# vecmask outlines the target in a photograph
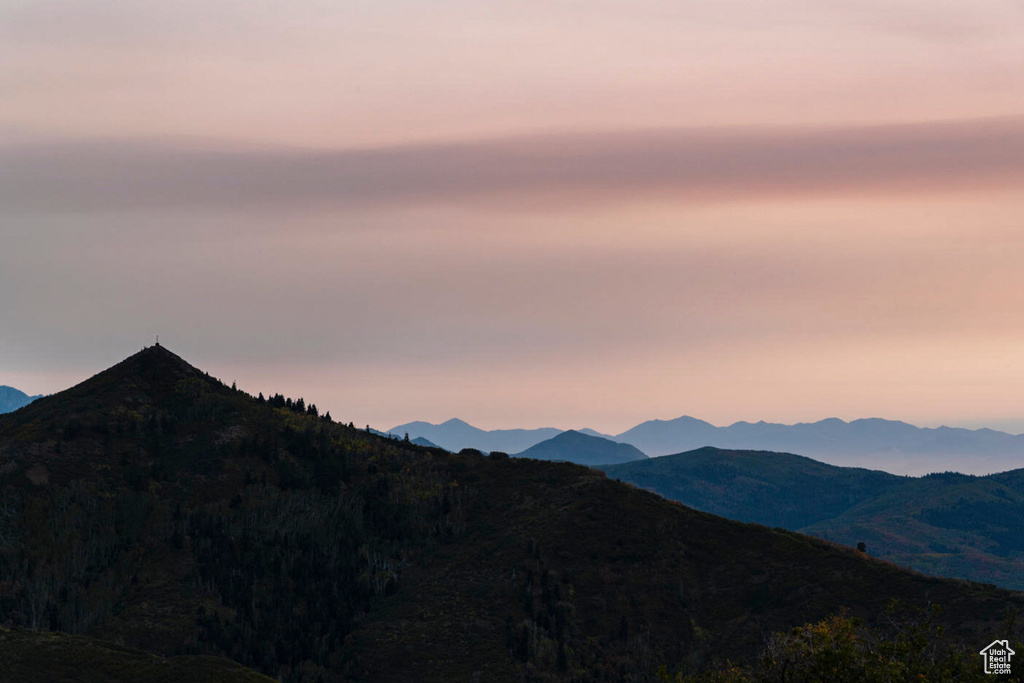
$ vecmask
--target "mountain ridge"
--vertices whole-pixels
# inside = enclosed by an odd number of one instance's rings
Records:
[[[931,428],[919,427],[902,421],[879,418],[862,418],[850,421],[834,418],[791,424],[739,421],[722,428],[688,415],[669,420],[648,420],[614,436],[587,429],[576,431],[634,446],[651,457],[689,451],[705,446],[729,449],[798,453],[833,465],[879,469],[902,475],[918,475],[950,470],[979,475],[1015,469],[1024,464],[1024,435],[1016,435],[987,428],[973,429],[944,426]],[[563,431],[551,428],[532,430],[481,430],[459,419],[436,425],[424,422],[407,423],[391,430],[396,433],[408,432],[411,437],[421,436],[450,450],[472,447],[482,450],[522,451]],[[501,441],[504,434],[513,434],[521,448],[511,448]],[[458,432],[445,426],[457,422]]]
[[[578,465],[427,449],[332,421],[301,402],[274,395],[261,401],[204,373],[163,348],[150,347],[78,385],[0,418],[0,618],[15,627],[70,632],[158,654],[223,656],[286,683],[486,680],[502,682],[652,679],[662,664],[674,671],[698,671],[715,660],[750,661],[762,649],[765,635],[826,618],[844,608],[868,624],[884,624],[886,605],[896,598],[911,607],[942,603],[943,645],[990,638],[1005,608],[1024,609],[1024,596],[987,586],[926,577],[840,546],[784,530],[734,522],[680,505]]]
[[[723,428],[687,416],[673,420],[644,422],[618,435],[616,439],[631,443],[652,456],[667,455],[706,446],[728,449],[744,449],[796,453],[835,465],[881,469],[898,474],[921,474],[958,468],[972,474],[983,474],[1015,468],[1024,463],[1024,435],[1015,435],[988,429],[973,430],[953,427],[921,428],[902,421],[879,418],[862,418],[847,422],[838,418],[789,425],[763,422],[738,422]]]
[[[5,414],[16,410],[44,396],[40,395],[31,396],[13,387],[5,385],[0,385],[0,414]]]
[[[914,477],[897,476],[880,471],[834,466],[791,453],[707,448],[630,463],[600,467],[607,474],[682,503],[732,519],[780,527],[852,546],[863,543],[877,556],[914,569],[943,576],[994,583],[1010,589],[1024,590],[1024,544],[1016,540],[1024,537],[1024,469],[983,476],[945,473]]]
[[[511,454],[515,457],[571,462],[577,464],[591,466],[611,464],[646,459],[646,455],[633,446],[616,442],[574,430],[568,430],[539,443],[519,453]]]
[[[420,421],[397,425],[387,432],[401,437],[407,432],[411,438],[422,437],[444,449],[454,452],[467,448],[474,448],[483,452],[498,451],[512,453],[524,450],[540,442],[555,436],[563,431],[555,428],[483,430],[457,418],[452,418],[442,423],[434,424]]]

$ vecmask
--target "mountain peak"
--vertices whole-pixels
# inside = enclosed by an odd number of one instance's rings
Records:
[[[646,455],[634,446],[616,442],[600,437],[588,435],[575,430],[568,430],[518,453],[516,457],[573,462],[578,464],[595,465],[628,462],[634,460],[646,460]]]
[[[688,415],[684,415],[671,420],[663,421],[661,422],[668,422],[679,425],[685,424],[714,426],[710,423],[705,421]]]
[[[29,404],[42,396],[30,396],[16,388],[4,385],[0,385],[0,413],[6,413],[11,412]]]
[[[471,425],[463,420],[456,418],[452,418],[436,426],[449,427],[458,427],[475,428]]]
[[[122,362],[128,362],[135,358],[138,362],[151,363],[166,363],[180,368],[184,367],[199,373],[199,370],[171,351],[161,344],[157,343],[153,345],[145,347],[137,353],[130,356]]]
[[[68,389],[32,402],[21,411],[24,420],[47,420],[61,416],[101,412],[123,406],[127,409],[136,410],[159,405],[179,391],[181,381],[190,379],[203,383],[209,389],[221,382],[196,368],[163,346],[157,345],[149,346],[78,384]]]
[[[556,435],[547,441],[552,443],[571,444],[586,444],[593,445],[613,443],[611,440],[600,436],[589,435],[577,430],[570,429],[562,432]]]
[[[79,387],[94,384],[107,384],[112,380],[136,384],[143,383],[153,388],[171,388],[179,381],[190,377],[199,378],[209,378],[208,374],[195,367],[163,346],[156,344],[147,347],[82,383]]]

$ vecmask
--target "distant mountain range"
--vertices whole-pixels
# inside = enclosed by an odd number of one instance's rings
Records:
[[[727,427],[717,427],[706,422],[685,416],[671,421],[648,421],[616,436],[615,440],[633,444],[651,456],[665,455],[707,446],[731,449],[754,449],[797,453],[833,464],[879,469],[900,474],[920,474],[948,470],[979,474],[1008,470],[1024,466],[1024,437],[987,429],[973,430],[947,427],[921,428],[904,422],[872,418],[848,422],[835,418],[793,425],[739,422]]]
[[[949,473],[915,478],[896,476],[880,471],[832,466],[801,456],[776,452],[728,450],[707,447],[690,452],[601,467],[609,475],[701,510],[737,520],[798,531],[853,547],[863,542],[871,554],[930,574],[986,582],[1024,591],[1024,468],[983,477]]]
[[[407,432],[411,438],[422,437],[442,448],[456,453],[464,448],[474,448],[484,452],[497,451],[509,453],[517,453],[562,433],[562,429],[550,428],[528,429],[482,430],[459,419],[451,419],[443,423],[435,424],[419,421],[393,427],[387,432],[402,439]]]
[[[627,462],[648,457],[643,452],[631,445],[613,441],[591,430],[570,430],[563,432],[553,429],[523,430],[499,430],[492,433],[477,429],[459,420],[451,420],[441,425],[430,425],[426,423],[413,423],[396,427],[386,433],[371,428],[371,432],[392,439],[403,439],[410,429],[422,429],[422,425],[429,427],[434,434],[441,434],[443,442],[449,444],[446,448],[423,436],[409,437],[412,444],[425,447],[442,448],[454,452],[467,448],[488,452],[508,453],[500,448],[493,448],[497,444],[519,444],[533,440],[539,434],[554,433],[552,437],[533,444],[520,452],[512,453],[512,457],[520,457],[541,460],[567,462],[589,466],[603,465]],[[463,446],[464,443],[486,444],[491,448],[476,446]],[[444,432],[450,427],[456,433],[455,438]]]
[[[514,456],[541,460],[562,461],[591,466],[615,464],[648,459],[645,454],[633,446],[586,434],[573,430],[569,430],[518,453]]]
[[[722,428],[692,417],[684,416],[673,420],[653,420],[645,422],[617,435],[606,435],[587,428],[579,432],[632,445],[651,457],[688,451],[707,446],[729,449],[748,449],[798,453],[831,464],[879,469],[898,474],[918,475],[942,471],[985,474],[1024,467],[1024,435],[1014,435],[989,429],[974,430],[948,427],[922,428],[903,422],[873,418],[848,422],[835,418],[793,425],[741,422]],[[471,447],[485,451],[500,450],[512,453],[522,451],[559,433],[558,429],[484,431],[458,419],[439,424],[415,422],[393,428],[391,432],[401,435],[407,432],[413,437],[421,436],[449,450]]]
[[[4,385],[0,385],[0,414],[12,412],[42,397],[41,395],[34,396],[30,396],[19,390],[9,386]]]

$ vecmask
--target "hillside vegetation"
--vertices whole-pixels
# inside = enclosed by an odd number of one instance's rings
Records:
[[[205,655],[193,656],[163,657],[92,638],[50,632],[0,628],[0,683],[22,683],[28,681],[45,681],[49,683],[135,683],[141,681],[150,683],[271,683],[272,679],[257,673],[227,659]]]
[[[871,554],[931,574],[994,583],[1011,589],[1024,590],[1024,469],[981,477],[951,473],[935,474],[917,478],[893,476],[884,472],[832,466],[793,454],[703,448],[691,452],[602,468],[612,477],[627,481],[687,505],[730,518],[796,530],[849,546],[864,544]]]
[[[895,597],[909,610],[942,604],[940,647],[979,647],[990,641],[1006,615],[1024,606],[1024,596],[988,586],[924,577],[837,545],[782,530],[733,522],[680,505],[580,466],[424,448],[337,423],[300,399],[251,396],[206,375],[157,345],[66,391],[0,418],[0,623],[10,634],[61,632],[86,638],[69,644],[67,662],[78,659],[75,648],[134,648],[161,658],[220,656],[282,681],[650,681],[662,667],[673,676],[711,671],[722,660],[756,663],[767,635],[829,618],[842,609],[868,626],[887,623],[885,608]],[[42,680],[60,680],[59,658],[38,658]],[[101,667],[83,654],[79,664],[91,675]]]

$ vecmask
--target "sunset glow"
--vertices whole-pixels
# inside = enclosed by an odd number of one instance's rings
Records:
[[[1024,4],[1017,2],[751,2],[454,2],[136,3],[125,0],[14,0],[0,3],[0,379],[31,394],[55,392],[84,379],[159,337],[174,353],[247,391],[303,396],[340,420],[386,428],[406,421],[461,418],[481,427],[588,427],[615,434],[643,420],[689,414],[723,425],[739,420],[791,422],[877,416],[926,425],[988,426],[1024,433]]]

